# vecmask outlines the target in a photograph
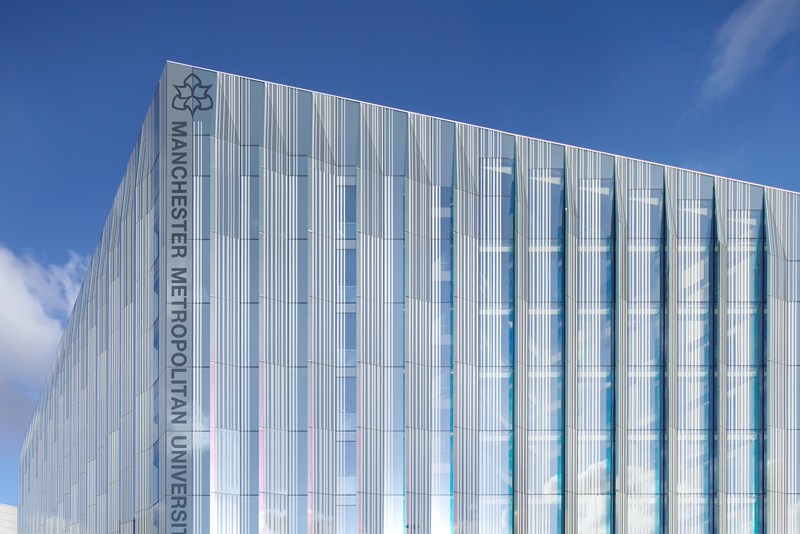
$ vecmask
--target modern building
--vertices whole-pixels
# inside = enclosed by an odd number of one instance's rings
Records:
[[[0,534],[17,534],[17,507],[0,503]]]
[[[800,194],[168,62],[153,98],[21,451],[19,490],[21,533],[459,533],[800,533]]]

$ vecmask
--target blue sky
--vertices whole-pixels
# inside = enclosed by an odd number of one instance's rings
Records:
[[[4,2],[0,8],[0,370],[0,502],[16,504],[17,452],[63,325],[102,227],[165,61],[173,60],[537,137],[800,191],[800,0],[671,0],[663,3],[634,0],[531,2],[498,0],[493,2],[414,0],[406,2],[130,2],[122,3]]]

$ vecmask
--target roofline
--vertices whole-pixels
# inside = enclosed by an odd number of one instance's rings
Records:
[[[752,186],[799,195],[800,191],[796,191],[725,176],[679,167],[672,165],[636,158],[599,150],[573,145],[558,142],[510,132],[489,127],[476,125],[456,120],[439,117],[393,107],[341,96],[289,85],[231,73],[174,61],[168,60],[165,62],[174,64],[228,75],[264,83],[268,83],[292,89],[310,92],[369,105],[377,106],[396,111],[472,127],[480,128],[495,132],[552,144],[594,152],[618,158],[622,158],[652,165],[672,168],[678,170],[700,174],[716,178],[720,178]]]

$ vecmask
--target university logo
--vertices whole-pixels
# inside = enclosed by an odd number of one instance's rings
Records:
[[[193,74],[191,74],[185,78],[183,85],[172,85],[177,89],[178,93],[174,96],[172,103],[172,107],[177,110],[189,110],[193,117],[194,112],[198,110],[202,111],[211,109],[213,106],[213,101],[211,97],[208,93],[212,86],[202,84],[200,78]]]

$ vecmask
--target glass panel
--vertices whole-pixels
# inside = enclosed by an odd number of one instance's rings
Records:
[[[525,297],[529,302],[548,303],[557,303],[563,301],[563,247],[559,244],[553,244],[531,241],[528,246],[528,255],[527,262],[528,272],[523,274],[525,281],[524,285],[528,290]]]
[[[563,474],[561,470],[562,462],[562,441],[560,432],[529,432],[527,445],[528,449],[528,470],[526,474],[529,492],[537,494],[560,495],[562,487]]]
[[[761,517],[762,511],[759,505],[759,496],[755,495],[728,495],[727,500],[727,532],[738,533],[751,533],[762,532],[759,528],[759,520],[764,521]]]
[[[740,239],[743,238],[756,239],[761,237],[762,221],[762,210],[728,210],[727,227],[728,237]]]
[[[479,374],[478,389],[478,429],[483,430],[511,430],[513,424],[510,419],[512,398],[511,369],[501,369],[481,370]]]
[[[612,302],[614,287],[612,275],[612,248],[610,242],[603,240],[592,241],[582,240],[578,247],[577,269],[578,275],[578,299],[582,302]]]
[[[637,534],[658,534],[661,532],[660,509],[660,499],[657,497],[653,497],[645,495],[628,495],[627,518],[627,523],[629,526],[629,532],[634,532]]]
[[[432,427],[438,430],[445,430],[450,431],[452,424],[452,406],[451,376],[450,369],[446,367],[432,369],[430,373],[434,376],[432,385],[435,396],[432,408],[434,420]]]
[[[535,168],[529,170],[528,190],[529,194],[528,202],[529,210],[527,217],[528,223],[527,234],[530,238],[549,239],[563,239],[564,201],[564,169]]]
[[[731,431],[728,435],[725,458],[726,466],[726,482],[728,492],[732,494],[750,494],[755,493],[761,489],[759,471],[760,465],[758,436],[756,432]]]
[[[513,179],[514,175],[513,170],[514,161],[510,158],[481,158],[480,162],[481,168],[479,190],[481,195],[492,196],[503,196],[510,197],[513,190]]]
[[[563,346],[563,311],[559,308],[529,307],[527,319],[528,323],[527,342],[529,352],[527,356],[529,366],[559,366],[562,360]]]
[[[480,284],[479,289],[482,302],[496,302],[500,303],[511,302],[513,295],[513,257],[512,252],[514,247],[509,243],[498,242],[497,244],[482,244],[479,249],[479,260]]]
[[[728,245],[727,260],[727,298],[729,302],[755,301],[759,300],[761,291],[760,254],[758,241],[746,241],[742,240]]]
[[[661,442],[664,436],[660,433],[646,432],[637,432],[633,431],[628,434],[627,449],[628,464],[627,469],[627,477],[628,493],[633,494],[661,494]]]
[[[692,495],[678,495],[675,500],[676,518],[676,526],[679,532],[686,532],[702,534],[710,532],[711,504],[706,496]]]
[[[706,429],[711,428],[711,409],[709,367],[700,367],[678,366],[676,401],[676,415],[678,428],[685,429]]]
[[[704,495],[709,493],[711,489],[711,462],[711,451],[708,432],[696,431],[678,430],[675,459],[680,468],[676,470],[677,476],[677,485],[680,493],[687,494]],[[707,499],[703,498],[702,501],[706,507]]]
[[[431,439],[432,462],[431,469],[431,494],[436,495],[449,495],[452,490],[452,477],[451,436],[449,431],[447,432],[434,432],[430,433]]]
[[[578,179],[578,199],[579,237],[586,239],[607,239],[612,237],[613,215],[613,181],[608,179]]]
[[[529,527],[527,532],[532,531],[546,533],[555,533],[562,532],[562,519],[563,515],[562,504],[562,499],[560,496],[542,495],[519,495],[515,497],[517,507],[526,507],[526,513]]]
[[[585,366],[578,366],[578,428],[589,430],[599,430],[612,429],[613,415],[613,408],[612,383],[613,373],[611,368],[589,368]]]
[[[478,354],[480,365],[485,366],[510,366],[512,362],[512,350],[513,336],[511,310],[504,308],[482,308],[478,317],[479,337],[480,344]]]
[[[661,416],[662,380],[660,367],[628,367],[628,374],[627,396],[628,402],[628,428],[635,429],[657,429],[664,428]]]
[[[713,227],[714,222],[713,217],[713,200],[678,200],[678,223],[679,237],[684,238],[692,238],[699,239],[712,237]]]
[[[356,303],[356,287],[357,265],[357,251],[354,249],[338,249],[337,254],[339,257],[339,263],[343,268],[342,284],[339,289],[338,301],[346,303]]]
[[[479,197],[478,201],[480,204],[480,215],[479,222],[481,230],[481,237],[495,239],[513,239],[514,224],[513,211],[513,205],[510,197]]]
[[[595,307],[581,306],[578,312],[578,365],[611,365],[613,360],[612,345],[612,319],[611,310],[606,307]]]
[[[678,284],[677,299],[682,302],[693,301],[708,301],[711,295],[710,291],[712,278],[711,269],[710,242],[706,241],[690,242],[682,239],[678,247]]]
[[[711,348],[711,321],[708,306],[704,304],[679,304],[677,332],[677,360],[679,365],[710,365],[712,361]]]
[[[527,412],[529,418],[525,423],[527,428],[534,429],[547,429],[558,430],[562,423],[563,374],[560,369],[538,369],[534,368],[528,372],[527,389],[527,397],[529,404]]]
[[[339,399],[339,406],[337,412],[338,419],[336,429],[342,431],[352,431],[356,430],[356,381],[355,377],[341,377],[336,379]]]
[[[576,495],[578,518],[578,532],[590,532],[594,534],[601,534],[610,533],[612,514],[611,497],[598,495]]]
[[[485,495],[510,495],[512,491],[512,438],[510,432],[497,432],[481,431],[479,435],[479,450],[478,454],[480,463],[477,467],[479,493]]]
[[[598,431],[579,431],[577,447],[578,473],[578,493],[583,494],[609,494],[612,486],[611,459],[612,432]]]
[[[479,517],[478,532],[510,532],[512,524],[512,499],[508,497],[486,496],[478,496],[479,504]]]
[[[658,238],[662,237],[663,190],[657,189],[633,189],[628,191],[628,236],[638,238]]]
[[[450,496],[435,496],[431,498],[431,527],[430,532],[440,532],[445,533],[452,532],[453,528],[453,498]]]
[[[661,302],[662,262],[663,249],[661,240],[637,240],[629,242],[628,247],[627,286],[628,300],[632,302]]]
[[[628,360],[629,365],[660,365],[662,361],[662,349],[664,342],[662,332],[662,311],[659,304],[630,304],[628,310],[627,323],[628,338],[627,342]]]
[[[727,408],[726,413],[727,419],[726,424],[728,429],[745,430],[757,429],[760,425],[758,414],[761,408],[758,395],[759,387],[758,368],[744,367],[729,367],[727,377]]]

